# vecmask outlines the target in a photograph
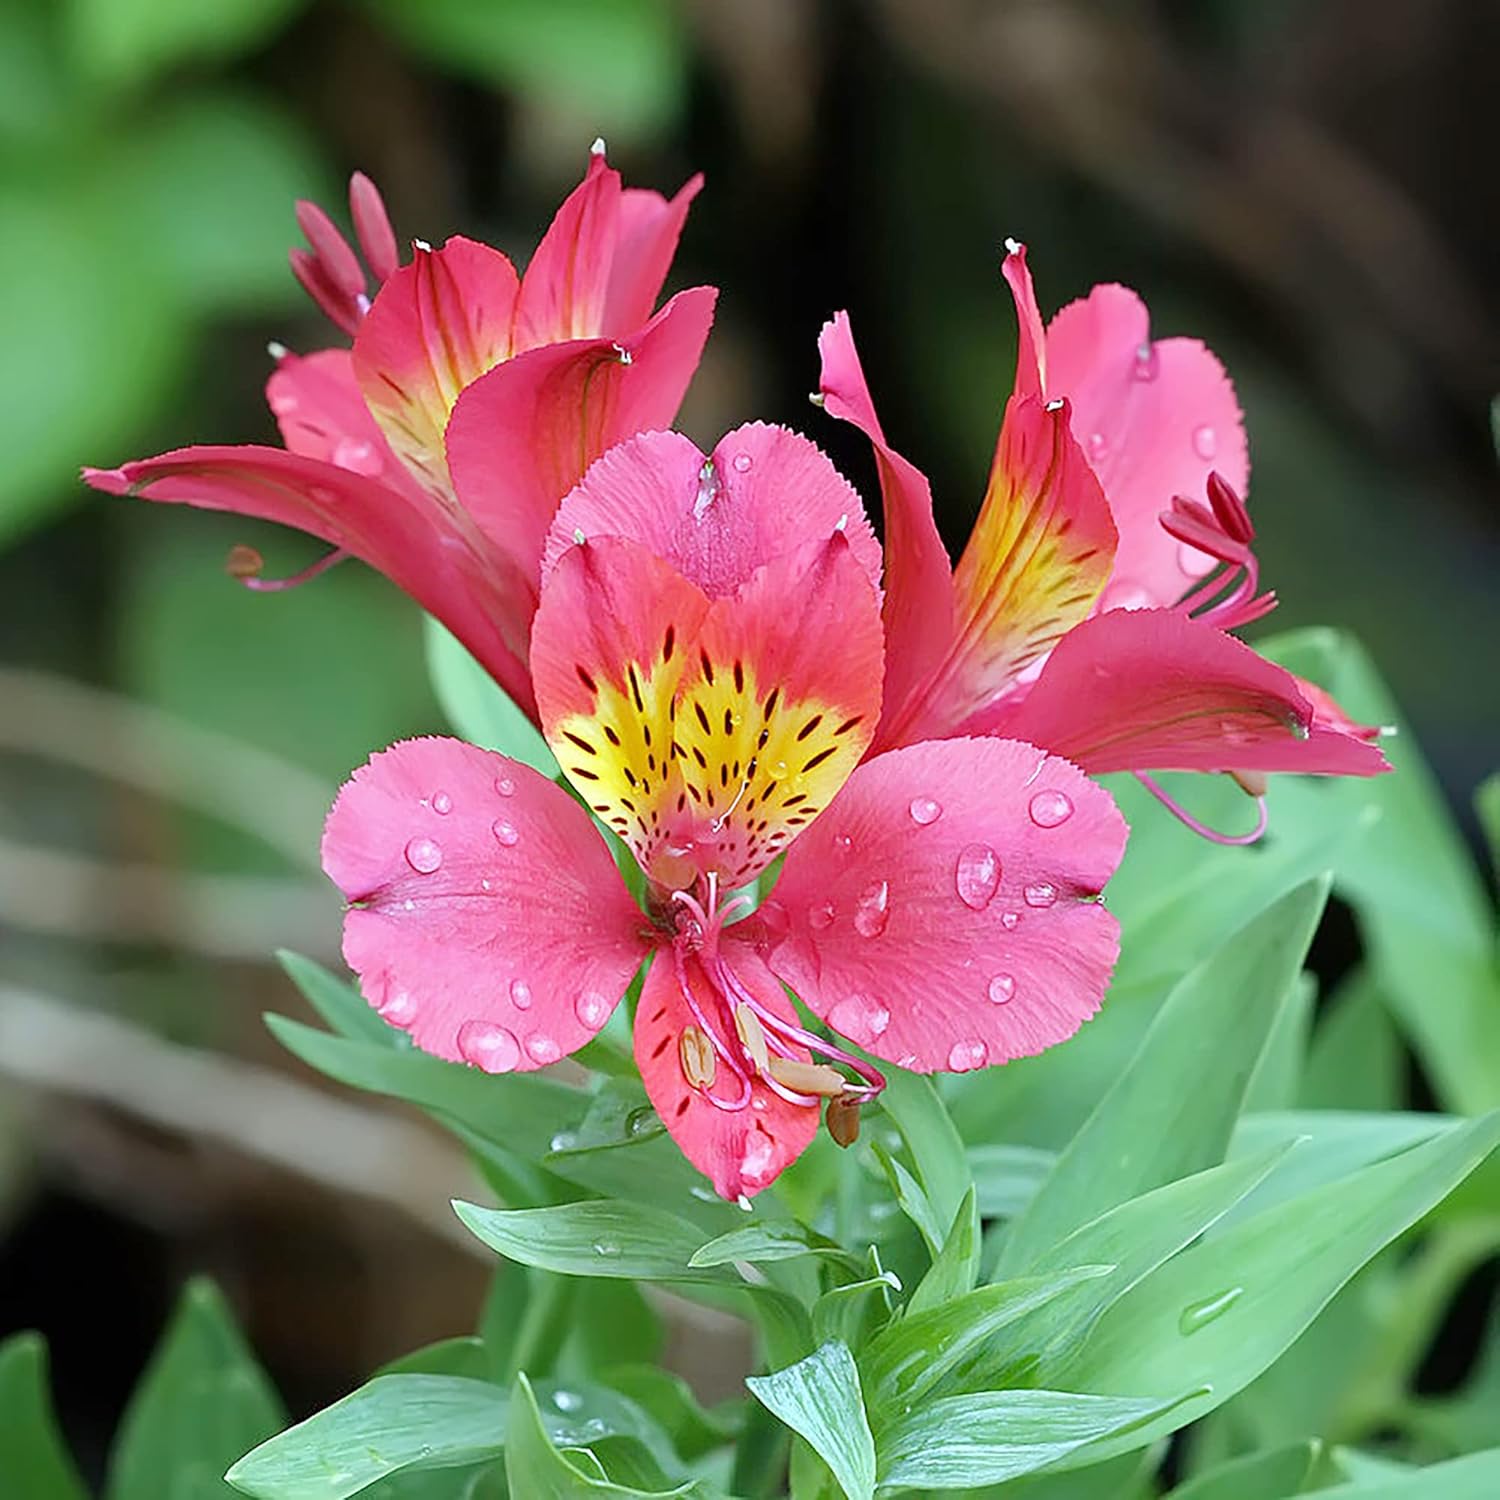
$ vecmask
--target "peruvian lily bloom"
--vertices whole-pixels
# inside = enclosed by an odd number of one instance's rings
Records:
[[[997,734],[1041,744],[1091,773],[1130,770],[1197,831],[1235,843],[1258,838],[1265,820],[1250,835],[1217,836],[1184,813],[1146,773],[1152,770],[1229,771],[1257,795],[1269,771],[1368,775],[1388,768],[1368,729],[1352,723],[1324,693],[1262,658],[1228,632],[1268,613],[1276,598],[1259,593],[1253,529],[1240,495],[1249,474],[1243,425],[1232,386],[1217,358],[1195,339],[1151,340],[1145,304],[1123,286],[1098,286],[1043,327],[1022,246],[1012,241],[1003,266],[1021,322],[1017,366],[980,515],[956,569],[951,567],[935,524],[927,478],[885,441],[860,365],[847,314],[840,313],[822,330],[819,405],[863,431],[874,447],[886,510],[885,702],[875,749],[948,734]]]
[[[1070,1036],[1098,1007],[1118,952],[1118,924],[1097,898],[1122,855],[1127,830],[1110,796],[1067,761],[1016,740],[953,738],[866,758],[880,712],[883,666],[878,547],[853,491],[806,438],[754,424],[730,433],[709,458],[676,433],[644,434],[604,455],[562,505],[549,538],[530,656],[543,730],[576,794],[623,843],[643,874],[644,903],[633,901],[598,828],[572,795],[520,763],[451,739],[408,740],[377,755],[344,786],[327,822],[323,864],[350,902],[343,948],[369,1002],[424,1050],[494,1072],[539,1068],[577,1050],[602,1028],[642,963],[647,965],[634,1020],[634,1054],[651,1101],[676,1141],[726,1199],[758,1193],[813,1139],[826,1100],[833,1137],[846,1145],[858,1130],[858,1106],[885,1083],[867,1054],[919,1071],[965,1071],[1037,1052]],[[861,1053],[803,1024],[783,985]],[[753,915],[747,887],[784,855],[774,887]]]
[[[364,264],[323,210],[299,203],[297,219],[312,249],[291,251],[292,271],[353,345],[297,356],[273,344],[277,365],[266,392],[286,446],[188,447],[109,470],[84,470],[87,481],[106,491],[235,512],[285,524],[317,536],[335,549],[294,580],[264,581],[253,549],[236,548],[230,566],[251,588],[277,588],[306,579],[346,555],[358,556],[387,576],[450,629],[533,718],[535,705],[526,664],[543,541],[558,504],[595,457],[626,436],[672,422],[703,349],[716,293],[706,286],[681,293],[652,315],[699,178],[669,200],[654,192],[624,189],[597,141],[584,180],[560,208],[522,276],[500,251],[456,235],[437,251],[419,240],[404,266],[380,195],[361,173],[350,181],[351,214]]]

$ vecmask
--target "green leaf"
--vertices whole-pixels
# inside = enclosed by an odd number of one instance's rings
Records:
[[[698,1248],[690,1258],[689,1264],[696,1267],[728,1265],[735,1262],[760,1263],[781,1261],[809,1255],[825,1257],[841,1261],[857,1273],[863,1269],[860,1260],[827,1237],[793,1220],[770,1220],[721,1235]]]
[[[881,1434],[879,1447],[881,1493],[910,1488],[923,1492],[991,1485],[1064,1461],[1071,1454],[1093,1442],[1132,1433],[1146,1423],[1164,1419],[1191,1397],[1187,1394],[1168,1400],[1101,1396],[1034,1390],[985,1392],[949,1397],[921,1405]]]
[[[887,1085],[881,1096],[882,1108],[900,1133],[940,1231],[953,1224],[958,1209],[972,1185],[963,1142],[930,1079],[892,1067],[887,1073]]]
[[[893,1308],[892,1292],[901,1292],[901,1282],[894,1272],[880,1268],[878,1253],[872,1246],[870,1252],[876,1274],[859,1281],[836,1287],[822,1294],[814,1304],[812,1315],[812,1332],[814,1340],[819,1343],[837,1339],[856,1351],[860,1350],[874,1331],[889,1322]]]
[[[446,1338],[421,1347],[384,1364],[376,1372],[376,1377],[411,1374],[436,1375],[477,1380],[491,1380],[491,1366],[483,1338],[473,1335]]]
[[[474,1235],[493,1250],[523,1264],[568,1275],[738,1285],[738,1278],[725,1266],[693,1266],[692,1256],[701,1243],[701,1234],[692,1224],[671,1214],[622,1201],[599,1200],[512,1211],[489,1209],[463,1202],[453,1204],[458,1217]]]
[[[908,1316],[920,1313],[973,1290],[978,1276],[981,1241],[981,1231],[975,1187],[971,1186],[957,1210],[940,1252],[910,1300],[907,1309]]]
[[[1321,1445],[1314,1440],[1304,1440],[1265,1451],[1237,1457],[1195,1476],[1172,1490],[1163,1500],[1266,1500],[1270,1496],[1285,1497],[1300,1495],[1318,1459]]]
[[[710,1411],[703,1408],[692,1388],[682,1377],[657,1365],[631,1364],[605,1369],[600,1378],[612,1389],[620,1392],[649,1415],[670,1439],[675,1450],[685,1459],[692,1460],[734,1439],[741,1425],[737,1414],[729,1415],[723,1407]]]
[[[19,1333],[0,1344],[0,1412],[5,1413],[0,1425],[0,1475],[4,1475],[11,1492],[25,1500],[85,1500],[86,1492],[56,1425],[48,1389],[46,1345],[36,1333]]]
[[[276,959],[304,997],[329,1027],[346,1039],[372,1043],[394,1051],[407,1046],[403,1033],[385,1022],[352,984],[340,979],[313,960],[288,950],[278,950]]]
[[[998,1261],[1001,1275],[1027,1267],[1078,1226],[1118,1203],[1222,1161],[1247,1090],[1278,1013],[1289,996],[1326,901],[1328,881],[1320,878],[1295,889],[1251,922],[1173,989],[1133,1060],[1061,1156],[1056,1167],[1010,1230]]]
[[[1391,1110],[1398,1108],[1405,1088],[1405,1058],[1384,997],[1369,972],[1359,968],[1342,982],[1323,1010],[1310,1042],[1297,1102],[1308,1109]]]
[[[211,1282],[190,1282],[126,1409],[111,1452],[106,1500],[161,1500],[164,1495],[229,1496],[231,1492],[219,1476],[241,1454],[285,1423],[279,1400],[234,1325],[230,1312]]]
[[[1055,1152],[1028,1146],[994,1144],[973,1146],[968,1150],[969,1165],[975,1184],[980,1212],[984,1218],[1014,1218],[1021,1213],[1054,1167],[1058,1158]]]
[[[872,1154],[886,1174],[899,1207],[908,1220],[919,1230],[931,1256],[935,1258],[941,1251],[945,1230],[924,1190],[913,1174],[878,1141],[871,1145]]]
[[[872,1424],[878,1428],[909,1409],[960,1371],[980,1352],[997,1359],[1007,1357],[1002,1332],[1048,1304],[1112,1273],[1113,1266],[1078,1266],[1056,1274],[1016,1279],[979,1289],[924,1312],[904,1317],[881,1331],[861,1354],[860,1365]]]
[[[810,1444],[836,1477],[848,1500],[872,1500],[876,1470],[874,1445],[864,1408],[858,1370],[847,1345],[829,1341],[794,1365],[764,1376],[747,1378],[746,1384],[758,1400]]]
[[[631,1497],[658,1496],[689,1496],[703,1493],[697,1484],[689,1482],[667,1489],[644,1490],[613,1483],[604,1474],[603,1465],[583,1442],[585,1433],[549,1433],[533,1389],[524,1374],[520,1374],[512,1391],[505,1433],[505,1463],[511,1494],[519,1500],[585,1500],[597,1496]],[[559,1452],[553,1440],[564,1444],[568,1453]],[[591,1432],[587,1437],[593,1443],[599,1441]]]
[[[533,1161],[547,1153],[554,1134],[577,1121],[587,1103],[587,1096],[550,1078],[526,1073],[491,1075],[439,1059],[409,1047],[396,1048],[337,1037],[270,1013],[264,1019],[275,1038],[310,1066],[343,1084],[413,1102],[445,1121],[456,1121],[476,1134]]]
[[[1344,1283],[1377,1252],[1429,1210],[1500,1143],[1499,1113],[1452,1129],[1437,1138],[1310,1193],[1276,1205],[1172,1258],[1105,1313],[1084,1345],[1044,1372],[1048,1382],[1104,1392],[1171,1395],[1190,1385],[1213,1386],[1213,1395],[1191,1403],[1175,1426],[1202,1415],[1246,1385],[1290,1345]],[[1142,1442],[1169,1428],[1159,1425],[1146,1429]]]
[[[302,0],[217,0],[209,7],[192,0],[69,0],[69,28],[75,54],[82,68],[99,81],[132,85],[188,59],[223,60],[267,42],[299,5]]]
[[[1394,1475],[1318,1490],[1319,1500],[1491,1500],[1500,1490],[1500,1447],[1490,1449],[1399,1475]]]
[[[385,1476],[421,1469],[454,1467],[496,1457],[503,1449],[507,1406],[506,1393],[487,1381],[428,1374],[382,1375],[306,1420],[269,1439],[235,1463],[225,1478],[238,1490],[256,1500],[344,1500]]]
[[[451,633],[429,615],[424,622],[427,669],[440,706],[454,732],[465,741],[519,760],[551,779],[559,775],[559,765],[536,726]]]
[[[1491,868],[1500,875],[1500,772],[1495,772],[1486,778],[1477,789],[1474,796],[1474,806],[1488,845]]]

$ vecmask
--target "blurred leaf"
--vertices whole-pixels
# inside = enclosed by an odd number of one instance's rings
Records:
[[[1308,1049],[1318,988],[1316,977],[1305,971],[1296,977],[1286,1000],[1278,1012],[1244,1097],[1242,1108],[1246,1111],[1290,1109],[1296,1106]]]
[[[506,1393],[486,1381],[427,1374],[382,1375],[306,1420],[269,1439],[235,1463],[226,1477],[237,1490],[258,1500],[345,1500],[382,1477],[412,1469],[453,1467],[495,1457],[503,1448],[507,1402]]]
[[[454,67],[504,89],[518,89],[548,103],[564,102],[602,129],[642,135],[662,126],[679,111],[684,85],[683,41],[676,8],[666,0],[508,0],[502,5],[483,0],[426,0],[419,6],[399,0],[366,0],[370,7],[407,43]]]
[[[1431,1208],[1500,1142],[1500,1113],[1452,1129],[1433,1140],[1316,1191],[1279,1204],[1174,1257],[1111,1307],[1082,1348],[1045,1373],[1048,1382],[1103,1392],[1172,1394],[1194,1384],[1212,1385],[1213,1393],[1182,1413],[1176,1427],[1226,1401],[1283,1352],[1360,1266]],[[1147,1428],[1143,1440],[1168,1428]],[[1118,1450],[1105,1445],[1099,1457]]]
[[[1399,1106],[1404,1085],[1404,1056],[1386,1004],[1369,974],[1362,968],[1354,971],[1341,983],[1320,1016],[1311,1039],[1301,1081],[1299,1103],[1309,1109],[1392,1110]]]
[[[1486,837],[1492,870],[1500,876],[1500,771],[1488,776],[1476,791],[1474,801],[1479,820]]]
[[[1328,896],[1326,879],[1312,881],[1281,898],[1178,984],[1155,1019],[1137,1055],[1076,1136],[1020,1217],[1011,1226],[997,1266],[1001,1274],[1025,1268],[1078,1226],[1120,1202],[1222,1160],[1251,1079],[1280,1009],[1287,1000]]]
[[[424,633],[427,668],[435,694],[453,733],[468,742],[518,759],[551,779],[561,774],[555,757],[535,725],[444,626],[429,616],[425,618]]]
[[[80,67],[99,81],[114,84],[138,84],[177,63],[191,59],[224,60],[269,40],[302,0],[216,0],[209,6],[194,0],[68,0],[70,36]]]
[[[820,1343],[836,1339],[858,1352],[874,1332],[889,1322],[892,1311],[892,1293],[901,1291],[901,1283],[893,1272],[878,1269],[878,1256],[872,1246],[871,1259],[877,1262],[876,1273],[862,1280],[831,1289],[820,1296],[813,1305],[812,1328],[814,1339]]]
[[[692,1255],[689,1263],[694,1266],[719,1266],[737,1262],[758,1263],[786,1260],[808,1255],[823,1256],[844,1261],[857,1271],[863,1268],[857,1258],[827,1237],[793,1220],[772,1220],[726,1233],[700,1246]]]
[[[1171,1490],[1164,1500],[1266,1500],[1269,1496],[1286,1497],[1300,1495],[1318,1457],[1319,1445],[1313,1441],[1303,1441],[1236,1458],[1196,1476]]]
[[[46,1347],[39,1334],[19,1333],[0,1343],[0,1412],[5,1413],[0,1425],[0,1472],[20,1500],[85,1500],[86,1492],[56,1425],[48,1386]]]
[[[280,950],[276,955],[278,962],[320,1017],[341,1037],[397,1050],[407,1045],[403,1033],[385,1022],[352,984],[338,978],[313,960],[287,950]]]
[[[920,1405],[880,1435],[879,1447],[881,1490],[911,1488],[924,1492],[995,1484],[1052,1465],[1062,1465],[1068,1456],[1091,1442],[1130,1433],[1144,1423],[1164,1419],[1196,1391],[1167,1401],[1034,1390],[975,1393],[945,1398]]]
[[[912,1296],[907,1307],[907,1315],[913,1315],[973,1291],[978,1277],[980,1252],[982,1247],[981,1228],[975,1189],[971,1186],[957,1210],[944,1240],[942,1249]]]
[[[938,1246],[972,1185],[962,1140],[929,1078],[893,1067],[887,1071],[887,1085],[880,1098],[883,1111],[900,1132],[940,1232]]]
[[[160,1500],[167,1495],[230,1496],[232,1492],[220,1477],[235,1459],[284,1425],[285,1417],[278,1398],[236,1328],[226,1304],[210,1282],[199,1280],[190,1282],[127,1407],[111,1449],[106,1500]]]
[[[740,1426],[738,1419],[728,1416],[722,1407],[709,1412],[702,1407],[691,1387],[682,1377],[655,1364],[632,1364],[605,1369],[600,1378],[611,1388],[621,1393],[649,1415],[670,1439],[675,1449],[683,1458],[691,1460],[733,1439]]]
[[[988,1218],[1013,1218],[1020,1214],[1056,1164],[1056,1153],[1026,1146],[980,1145],[968,1150],[969,1165],[975,1184],[981,1216]]]
[[[872,1500],[876,1474],[875,1452],[861,1394],[859,1373],[848,1347],[838,1342],[827,1342],[798,1363],[765,1376],[748,1378],[746,1383],[755,1397],[808,1443],[832,1471],[849,1500]]]
[[[63,133],[75,113],[71,108],[75,85],[68,72],[50,8],[36,4],[34,0],[0,0],[0,144],[35,149],[51,143],[48,138]]]
[[[935,1259],[941,1250],[947,1227],[940,1221],[925,1191],[912,1172],[881,1143],[875,1141],[871,1146],[872,1155],[886,1174],[900,1210],[919,1231],[931,1257]]]
[[[1393,1474],[1319,1490],[1320,1500],[1491,1500],[1500,1490],[1500,1447],[1397,1475]]]
[[[421,1347],[386,1363],[376,1371],[376,1377],[418,1374],[486,1380],[491,1378],[488,1354],[483,1339],[470,1335],[444,1339]]]

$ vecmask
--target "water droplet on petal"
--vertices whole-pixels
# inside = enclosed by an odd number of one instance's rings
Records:
[[[410,993],[404,990],[399,990],[390,994],[377,1009],[377,1013],[389,1024],[402,1029],[407,1029],[415,1022],[417,1011],[417,1005]]]
[[[1016,985],[1014,976],[1003,973],[992,977],[988,986],[988,997],[991,1002],[997,1004],[1006,1004],[1014,997]]]
[[[947,1061],[948,1070],[954,1072],[964,1072],[982,1068],[988,1060],[988,1048],[986,1043],[980,1040],[966,1042],[960,1041],[951,1048]]]
[[[1086,446],[1089,459],[1096,463],[1100,461],[1107,456],[1109,450],[1107,440],[1103,433],[1095,431],[1089,434],[1086,441]]]
[[[998,856],[989,845],[972,843],[963,848],[958,857],[955,872],[956,893],[966,906],[975,911],[982,911],[988,906],[996,891],[1001,877],[1001,864]]]
[[[367,441],[345,437],[336,443],[330,455],[332,463],[339,467],[358,474],[369,476],[377,475],[383,466],[381,456],[375,445]]]
[[[530,1008],[532,1001],[532,993],[529,985],[524,979],[516,978],[510,984],[509,991],[512,1002],[518,1009],[524,1010]]]
[[[1020,918],[1020,914],[1015,911],[1008,911],[1002,914],[1001,919],[1002,926],[1008,930],[1014,930],[1018,925]]]
[[[815,930],[823,930],[829,927],[835,919],[835,909],[832,902],[825,902],[811,909],[808,918],[809,926]]]
[[[1192,435],[1192,444],[1194,452],[1201,459],[1207,461],[1214,459],[1217,452],[1217,436],[1213,426],[1201,425],[1195,429]]]
[[[434,813],[443,816],[448,815],[452,809],[452,798],[446,791],[437,791],[431,797],[430,804]]]
[[[492,834],[502,846],[511,847],[518,843],[519,835],[514,825],[505,819],[496,819],[492,825]]]
[[[503,797],[511,797],[515,791],[515,783],[510,777],[503,777],[496,780],[494,784],[496,793]]]
[[[457,1037],[458,1050],[465,1061],[489,1073],[504,1073],[513,1070],[520,1061],[520,1047],[514,1033],[490,1021],[471,1019],[460,1026]]]
[[[858,899],[853,919],[854,928],[862,937],[873,938],[880,936],[886,929],[889,917],[889,883],[883,879],[868,885]]]
[[[1055,790],[1042,790],[1033,796],[1029,805],[1029,814],[1032,821],[1041,828],[1048,829],[1056,827],[1067,821],[1074,811],[1071,799],[1063,792]]]
[[[1027,905],[1037,908],[1049,908],[1056,902],[1058,894],[1056,887],[1049,882],[1035,882],[1025,887],[1023,897]]]
[[[890,1022],[890,1012],[877,1000],[869,996],[856,994],[847,997],[833,1006],[827,1018],[833,1028],[856,1042],[865,1044],[884,1033]]]
[[[409,840],[405,847],[405,858],[412,869],[421,874],[432,874],[440,868],[443,857],[441,849],[435,841],[423,835]]]
[[[601,1239],[593,1243],[593,1248],[596,1254],[605,1258],[616,1258],[622,1253],[619,1244],[613,1240]]]
[[[753,460],[750,454],[742,452],[735,456],[732,462],[733,469],[739,473],[746,473],[753,467]]]
[[[909,807],[909,813],[913,821],[920,826],[929,826],[941,816],[942,811],[941,804],[929,797],[917,797],[912,800]]]
[[[559,1389],[552,1395],[552,1400],[557,1409],[564,1412],[575,1412],[583,1407],[583,1399],[581,1395],[564,1389]]]
[[[783,760],[778,760],[767,768],[767,774],[772,781],[779,782],[784,781],[789,773],[787,763]]]
[[[1236,1286],[1207,1298],[1189,1304],[1180,1314],[1178,1326],[1181,1335],[1188,1336],[1215,1320],[1237,1302],[1243,1294],[1244,1288]]]
[[[765,902],[758,908],[758,914],[768,935],[774,939],[779,939],[788,932],[790,925],[789,915],[784,905],[779,901],[773,899]]]
[[[580,1023],[591,1031],[596,1031],[610,1015],[611,1007],[605,996],[595,991],[586,991],[579,995],[575,1003],[574,1009]]]
[[[748,1182],[759,1183],[767,1177],[773,1164],[774,1154],[774,1144],[770,1136],[761,1128],[756,1127],[746,1132],[744,1155],[740,1165],[741,1176]]]
[[[527,1040],[526,1051],[536,1061],[544,1065],[557,1061],[562,1054],[559,1044],[551,1037],[541,1033],[535,1033]]]
[[[1176,553],[1176,558],[1179,569],[1189,577],[1203,577],[1215,566],[1215,558],[1187,542],[1179,542]]]
[[[1135,380],[1145,382],[1155,381],[1159,373],[1159,356],[1157,348],[1148,340],[1139,346],[1135,353],[1132,374]]]

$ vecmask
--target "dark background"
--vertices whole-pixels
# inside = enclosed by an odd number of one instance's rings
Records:
[[[1134,285],[1151,304],[1154,333],[1202,335],[1231,369],[1248,419],[1263,579],[1284,601],[1269,628],[1327,621],[1359,634],[1390,681],[1465,824],[1470,790],[1498,759],[1496,472],[1487,414],[1497,371],[1496,134],[1500,7],[1475,0],[1218,0],[1214,3],[717,0],[356,3],[0,0],[0,615],[0,1331],[39,1325],[50,1335],[64,1424],[94,1463],[183,1274],[205,1268],[224,1281],[295,1412],[344,1392],[383,1357],[470,1325],[486,1267],[443,1223],[441,1186],[464,1185],[459,1159],[414,1121],[320,1089],[276,1053],[258,1013],[302,1008],[264,954],[281,944],[333,958],[337,908],[316,878],[317,822],[326,793],[377,744],[442,725],[423,676],[417,612],[381,580],[350,566],[291,596],[252,597],[222,574],[228,546],[248,539],[287,571],[312,557],[311,545],[227,518],[134,506],[83,491],[75,469],[195,441],[271,440],[261,392],[272,337],[304,351],[331,340],[283,268],[298,194],[342,212],[342,181],[357,166],[377,177],[402,237],[470,233],[523,260],[601,133],[629,183],[672,191],[695,169],[707,174],[670,285],[719,284],[720,317],[681,423],[704,446],[742,419],[790,422],[824,444],[873,503],[873,472],[860,442],[809,407],[821,321],[848,306],[888,436],[931,475],[945,535],[960,544],[976,509],[1014,357],[1013,312],[997,270],[1005,235],[1026,239],[1044,313],[1107,279]],[[203,1091],[175,1084],[179,1045],[225,1053],[240,1084]],[[311,1170],[290,1140],[261,1139],[290,1076],[305,1095]],[[138,723],[131,704],[170,715]]]

